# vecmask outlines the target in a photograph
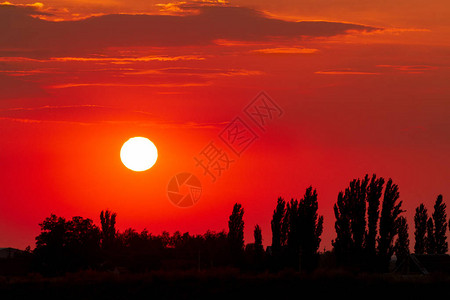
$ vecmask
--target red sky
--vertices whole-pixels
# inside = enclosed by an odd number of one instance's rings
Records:
[[[159,234],[163,230],[197,233],[226,229],[233,203],[241,202],[245,210],[245,240],[251,243],[254,224],[262,226],[265,245],[271,242],[270,219],[278,197],[300,199],[309,184],[318,190],[320,212],[326,220],[321,248],[329,248],[335,234],[332,208],[338,194],[352,179],[374,173],[398,183],[413,241],[413,210],[423,201],[430,211],[437,195],[442,193],[446,202],[450,194],[450,40],[450,5],[445,0],[375,1],[358,0],[206,1],[164,3],[160,1],[88,0],[53,0],[42,2],[0,3],[0,247],[32,247],[41,221],[52,213],[70,218],[79,215],[93,219],[97,224],[100,211],[105,208],[117,212],[119,230],[131,227]],[[236,160],[214,183],[195,164],[194,159],[211,140],[228,152],[218,134],[238,115],[260,136],[240,157],[229,155]],[[139,173],[128,170],[121,163],[119,153],[122,144],[132,136],[146,136],[158,146],[159,158],[153,169]],[[183,171],[195,173],[203,184],[203,195],[195,206],[184,210],[169,203],[165,190],[171,177]],[[285,111],[262,131],[242,111],[262,89]]]

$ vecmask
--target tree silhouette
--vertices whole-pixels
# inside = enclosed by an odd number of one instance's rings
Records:
[[[384,182],[383,178],[377,179],[374,173],[369,183],[369,177],[367,173],[363,179],[353,179],[349,184],[345,191],[338,194],[338,198],[336,204],[334,205],[336,238],[332,243],[336,257],[339,263],[345,265],[355,265],[360,266],[369,264],[365,255],[370,255],[372,260],[375,258],[375,241],[377,233],[377,227],[379,215],[379,201]],[[368,231],[366,231],[366,208],[368,217]]]
[[[415,228],[415,233],[414,231],[415,239],[414,252],[417,254],[424,254],[426,249],[426,241],[427,223],[428,217],[427,210],[422,202],[416,209],[414,218]]]
[[[367,174],[363,180],[357,179],[350,182],[349,188],[346,189],[345,193],[349,199],[349,203],[351,206],[351,214],[352,212],[350,227],[353,239],[352,245],[354,249],[354,255],[361,256],[362,252],[365,232],[366,224],[366,207],[367,187],[369,180]]]
[[[204,261],[207,262],[209,267],[223,266],[229,264],[230,258],[228,236],[226,232],[222,231],[218,233],[214,232],[208,230],[203,237],[203,253]]]
[[[39,271],[51,275],[58,275],[65,272],[65,267],[64,269],[66,255],[64,250],[66,243],[66,220],[51,213],[51,216],[46,218],[43,222],[39,224],[41,230],[40,234],[36,237],[36,247],[34,251],[37,261]]]
[[[254,244],[248,244],[246,250],[247,254],[246,259],[247,266],[254,270],[260,271],[264,270],[265,266],[264,261],[264,250],[262,240],[263,242],[261,229],[259,225],[255,225],[253,233],[254,239]]]
[[[244,248],[244,222],[243,220],[244,210],[241,205],[241,204],[237,203],[233,205],[233,210],[229,218],[228,225],[229,230],[228,233],[228,239],[230,247],[230,253],[235,264],[239,263],[242,257],[243,252]]]
[[[409,249],[409,241],[408,226],[407,221],[405,217],[399,217],[398,222],[398,234],[396,242],[395,241],[394,251],[397,258],[397,266],[405,260],[408,256],[410,252]]]
[[[98,227],[94,225],[90,219],[85,219],[81,217],[74,217],[68,221],[53,214],[38,225],[41,227],[41,232],[36,238],[36,246],[35,253],[39,260],[43,272],[54,275],[76,270],[95,266],[99,260],[100,231]]]
[[[107,261],[113,265],[108,268],[119,266],[126,267],[129,271],[136,272],[143,272],[161,267],[161,262],[166,255],[161,236],[153,236],[145,229],[140,233],[132,228],[128,228],[123,232],[116,232],[116,236],[113,251],[109,251],[106,255]]]
[[[92,220],[84,218],[79,216],[75,216],[71,220],[67,222],[67,245],[72,246],[76,246],[80,248],[86,249],[87,248],[98,247],[100,243],[100,231],[98,227],[94,225]]]
[[[70,257],[69,261],[73,264],[70,268],[72,270],[83,269],[96,266],[100,258],[100,229],[95,225],[94,225],[92,220],[78,216],[72,218],[72,220],[68,221],[67,240],[67,246]]]
[[[286,204],[283,198],[279,197],[277,201],[277,204],[273,214],[271,222],[272,238],[272,252],[274,256],[278,256],[280,254],[281,248],[285,243],[282,230],[283,219],[285,215],[286,208]]]
[[[380,235],[378,239],[378,254],[380,258],[380,267],[381,271],[388,271],[391,257],[394,251],[393,240],[398,231],[399,221],[399,215],[403,212],[401,209],[402,201],[397,203],[399,198],[398,185],[392,183],[392,179],[389,179],[386,185],[383,200],[380,221]]]
[[[254,229],[254,239],[255,251],[258,253],[263,253],[264,250],[262,242],[262,232],[260,226],[257,224]]]
[[[426,253],[429,254],[435,254],[436,252],[436,243],[434,231],[434,226],[433,219],[430,217],[427,222],[427,227],[426,246]]]
[[[289,215],[287,211],[289,203],[288,201],[285,206],[284,215],[282,220],[281,229],[281,244],[282,250],[287,250],[288,238],[289,226],[290,228],[289,221]]]
[[[298,205],[299,205],[298,200],[291,199],[287,204],[286,209],[284,220],[287,232],[287,241],[286,245],[287,249],[287,257],[289,266],[296,269],[299,267],[299,255],[300,249],[299,226],[300,226],[299,222]]]
[[[352,239],[350,226],[351,210],[349,201],[347,196],[343,192],[339,192],[338,196],[337,201],[334,205],[335,225],[335,230],[337,235],[336,239],[332,241],[333,248],[337,259],[339,263],[345,265],[349,263],[350,256],[350,252],[352,248]]]
[[[365,237],[365,249],[368,256],[369,261],[371,262],[375,261],[376,251],[376,243],[377,231],[379,216],[379,212],[380,200],[382,193],[384,182],[384,178],[379,178],[377,179],[374,173],[367,189],[367,197],[368,207],[367,211],[368,217],[368,229],[367,233]]]
[[[43,222],[39,224],[41,229],[41,233],[36,237],[36,248],[48,247],[48,249],[61,250],[65,243],[65,236],[67,228],[66,227],[66,220],[51,213],[51,216],[46,218]]]
[[[448,238],[446,237],[447,225],[446,205],[443,201],[442,195],[438,195],[434,207],[434,211],[432,215],[434,223],[435,250],[436,254],[445,254],[448,249],[448,244],[446,240]]]
[[[104,211],[102,210],[100,214],[101,228],[101,242],[103,249],[107,249],[111,248],[114,244],[116,237],[116,231],[115,227],[116,221],[116,213],[112,213],[108,210]]]
[[[306,270],[312,270],[317,264],[318,253],[317,252],[320,244],[323,227],[323,216],[319,217],[317,213],[318,208],[317,193],[312,187],[308,187],[303,197],[300,201],[292,199],[285,205],[284,200],[279,197],[271,224],[273,233],[272,240],[276,246],[273,253],[275,257],[275,262],[279,264],[282,262],[277,256],[281,248],[283,244],[283,236],[285,231],[287,237],[286,242],[287,266],[296,269],[302,267]]]
[[[53,214],[40,223],[41,231],[36,238],[36,249],[30,254],[37,263],[38,270],[45,274],[56,275],[88,268],[104,270],[113,270],[116,266],[134,272],[144,272],[157,269],[187,269],[229,266],[234,265],[244,270],[261,271],[268,266],[276,271],[284,267],[310,271],[318,265],[319,249],[323,227],[323,216],[318,216],[318,200],[317,191],[309,186],[300,200],[292,199],[286,203],[282,197],[278,198],[271,221],[272,237],[272,255],[264,252],[261,227],[256,224],[253,232],[254,242],[244,246],[244,210],[241,204],[235,203],[228,221],[228,234],[224,231],[217,233],[208,231],[203,235],[191,235],[187,232],[176,231],[172,234],[166,231],[159,235],[153,235],[145,229],[140,233],[131,227],[122,232],[116,230],[116,214],[108,210],[100,212],[101,230],[89,219],[77,217],[67,220]],[[349,266],[354,270],[375,270],[374,265],[381,271],[387,271],[392,253],[396,255],[400,264],[409,253],[409,240],[407,219],[401,216],[403,203],[399,199],[398,186],[389,179],[384,189],[384,178],[377,178],[375,174],[369,179],[368,174],[362,179],[353,179],[344,191],[338,194],[337,201],[334,205],[336,239],[332,241],[334,253],[340,265]],[[438,195],[432,217],[428,217],[427,210],[423,204],[416,208],[414,219],[415,229],[415,253],[441,254],[447,252],[448,244],[445,236],[448,224],[442,195]],[[383,201],[379,201],[384,194]]]
[[[300,259],[301,267],[308,271],[310,271],[317,266],[318,256],[318,251],[321,240],[321,235],[323,231],[323,216],[318,216],[317,212],[318,208],[317,192],[311,186],[307,188],[303,197],[300,201],[298,207],[299,239],[300,249]]]
[[[123,231],[125,232],[120,233],[118,237],[120,241],[121,246],[127,248],[132,249],[136,248],[141,245],[140,244],[140,236],[138,232],[134,229],[132,228],[128,228]]]

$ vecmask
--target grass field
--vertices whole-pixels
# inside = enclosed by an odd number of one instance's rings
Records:
[[[25,277],[0,277],[0,299],[31,299],[37,297],[44,299],[278,299],[302,299],[342,297],[346,299],[390,299],[394,298],[409,299],[431,299],[435,296],[444,299],[450,297],[450,277],[446,275],[410,275],[406,276],[389,274],[353,274],[342,271],[334,271],[318,272],[311,274],[299,274],[292,271],[286,271],[274,274],[265,273],[261,274],[247,274],[231,269],[202,271],[160,271],[141,274],[121,274],[85,271],[54,278],[44,278],[39,275],[29,275]]]

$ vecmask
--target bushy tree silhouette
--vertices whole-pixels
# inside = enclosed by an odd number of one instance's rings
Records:
[[[447,237],[446,238],[447,224],[446,205],[443,201],[442,195],[438,195],[434,207],[434,211],[432,215],[434,223],[435,250],[436,254],[445,254],[448,249],[448,242],[446,241]]]
[[[100,253],[100,231],[98,227],[93,224],[92,220],[79,217],[74,217],[68,221],[63,218],[52,215],[39,224],[41,228],[41,232],[36,238],[36,248],[34,252],[39,261],[39,267],[44,273],[51,274],[61,274],[68,271],[73,271],[94,266],[99,263]]]
[[[414,219],[415,229],[414,236],[415,234],[415,239],[414,252],[417,254],[424,254],[426,249],[426,239],[427,225],[428,215],[427,210],[424,205],[423,203],[416,208],[415,213]]]
[[[64,218],[51,214],[51,216],[46,218],[43,222],[39,224],[41,231],[39,235],[35,238],[36,242],[36,247],[34,251],[38,266],[37,265],[38,270],[45,274],[55,275],[65,273],[65,264],[66,252],[65,254],[67,224]]]
[[[41,233],[36,238],[36,247],[39,248],[48,247],[48,249],[52,249],[59,250],[65,245],[66,241],[66,236],[65,238],[67,227],[66,220],[51,213],[51,216],[46,218],[43,222],[39,224],[41,229]]]
[[[225,230],[217,233],[209,230],[203,236],[204,243],[203,244],[203,259],[208,267],[212,267],[223,266],[229,264],[230,260],[230,254],[229,249],[228,236]]]
[[[410,253],[409,248],[409,241],[408,226],[407,221],[405,217],[399,217],[398,222],[398,235],[395,243],[394,250],[395,254],[397,258],[397,263],[396,261],[397,266],[401,264],[407,258]]]

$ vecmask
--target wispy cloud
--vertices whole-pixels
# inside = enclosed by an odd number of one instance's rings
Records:
[[[315,53],[319,51],[318,49],[310,48],[306,48],[286,47],[281,47],[277,48],[268,48],[252,50],[251,52],[267,54],[310,54]]]
[[[240,47],[259,46],[268,46],[272,44],[271,42],[263,41],[252,41],[232,40],[222,39],[218,39],[213,41],[214,44],[221,46],[236,47],[236,46]]]
[[[47,73],[47,71],[43,70],[0,70],[0,73],[2,73],[6,74],[10,76],[18,76],[16,77],[29,76],[39,74]]]
[[[1,57],[0,55],[0,62],[41,62],[45,60],[43,60],[32,58],[16,56],[5,56]]]
[[[382,73],[376,72],[357,71],[351,70],[330,70],[326,71],[318,71],[314,72],[315,74],[328,75],[379,75]]]
[[[36,107],[17,107],[2,109],[0,109],[0,113],[6,112],[21,111],[32,111],[53,110],[69,109],[80,108],[110,108],[112,107],[108,106],[89,104],[82,104],[80,105],[64,105],[56,106],[48,105]]]
[[[424,65],[377,65],[377,67],[386,68],[411,74],[420,74],[425,72],[435,70],[440,68],[436,66]]]
[[[173,61],[188,60],[186,61],[193,60],[203,60],[206,58],[198,55],[191,55],[169,56],[163,56],[153,55],[155,56],[135,57],[53,57],[49,59],[53,61],[68,62],[72,61],[81,62],[99,62],[122,63],[147,62],[156,61]]]
[[[191,13],[196,12],[199,7],[203,7],[208,6],[208,7],[215,6],[229,6],[229,1],[223,0],[196,0],[192,1],[180,1],[164,3],[159,3],[155,5],[158,7],[160,12],[166,14],[174,15],[187,14]]]
[[[54,106],[50,105],[35,107],[17,107],[0,110],[0,120],[28,124],[41,124],[50,123],[54,124],[91,125],[115,125],[132,124],[141,126],[156,127],[162,129],[178,128],[193,129],[216,129],[221,128],[228,123],[228,121],[208,122],[187,122],[167,120],[161,120],[153,113],[140,110],[131,110],[118,107],[100,105],[86,104],[84,105],[74,105]]]
[[[258,70],[236,69],[221,69],[199,68],[177,67],[172,67],[170,68],[165,68],[142,70],[133,70],[128,72],[124,72],[124,75],[139,75],[162,74],[171,74],[194,75],[200,75],[204,77],[210,77],[225,76],[229,77],[236,76],[249,76],[262,75],[266,73]]]
[[[53,85],[48,86],[48,88],[59,89],[71,88],[80,87],[149,87],[170,88],[178,88],[193,87],[197,87],[208,86],[212,84],[211,82],[191,83],[132,83],[124,83],[102,82],[94,82],[90,83],[68,83]]]

